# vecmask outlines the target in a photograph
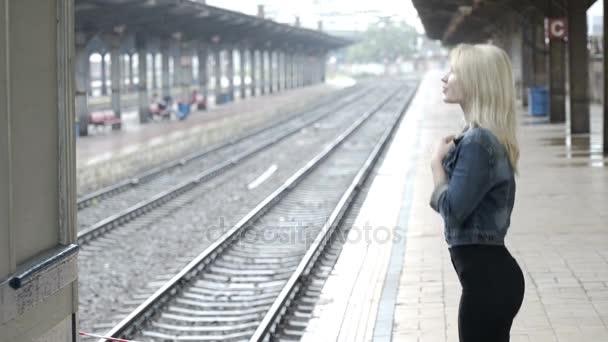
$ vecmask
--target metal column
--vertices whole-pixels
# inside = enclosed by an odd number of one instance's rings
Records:
[[[571,133],[589,133],[590,129],[589,110],[589,98],[588,94],[589,80],[589,63],[587,44],[587,21],[586,17],[587,3],[576,0],[568,0],[568,29],[569,69],[570,111],[570,123]]]
[[[138,56],[138,92],[139,114],[139,119],[140,123],[144,123],[148,121],[148,110],[149,102],[147,84],[147,48],[145,38],[142,36],[137,36],[136,39],[136,45]]]

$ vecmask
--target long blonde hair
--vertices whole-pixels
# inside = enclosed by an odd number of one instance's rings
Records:
[[[491,130],[505,148],[514,173],[518,173],[519,148],[517,140],[517,118],[515,106],[515,91],[511,63],[505,51],[493,45],[485,44],[460,44],[451,51],[450,60],[452,71],[460,81],[461,88],[463,92],[464,100],[462,105],[465,113],[465,118],[469,126],[478,126]]]

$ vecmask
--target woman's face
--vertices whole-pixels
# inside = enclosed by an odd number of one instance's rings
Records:
[[[461,104],[463,101],[463,94],[461,86],[459,81],[457,77],[454,73],[451,68],[448,72],[441,80],[443,84],[443,101],[446,103],[457,103]]]

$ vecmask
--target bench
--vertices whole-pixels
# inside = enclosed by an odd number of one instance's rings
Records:
[[[89,114],[89,124],[96,126],[111,126],[115,130],[120,129],[121,125],[121,119],[116,116],[113,110],[103,110],[99,111],[94,111]]]

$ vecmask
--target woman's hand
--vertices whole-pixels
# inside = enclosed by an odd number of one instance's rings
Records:
[[[453,141],[455,137],[454,135],[449,135],[440,139],[436,146],[435,150],[433,153],[431,161],[433,165],[441,165],[442,161],[445,156],[454,145]]]

